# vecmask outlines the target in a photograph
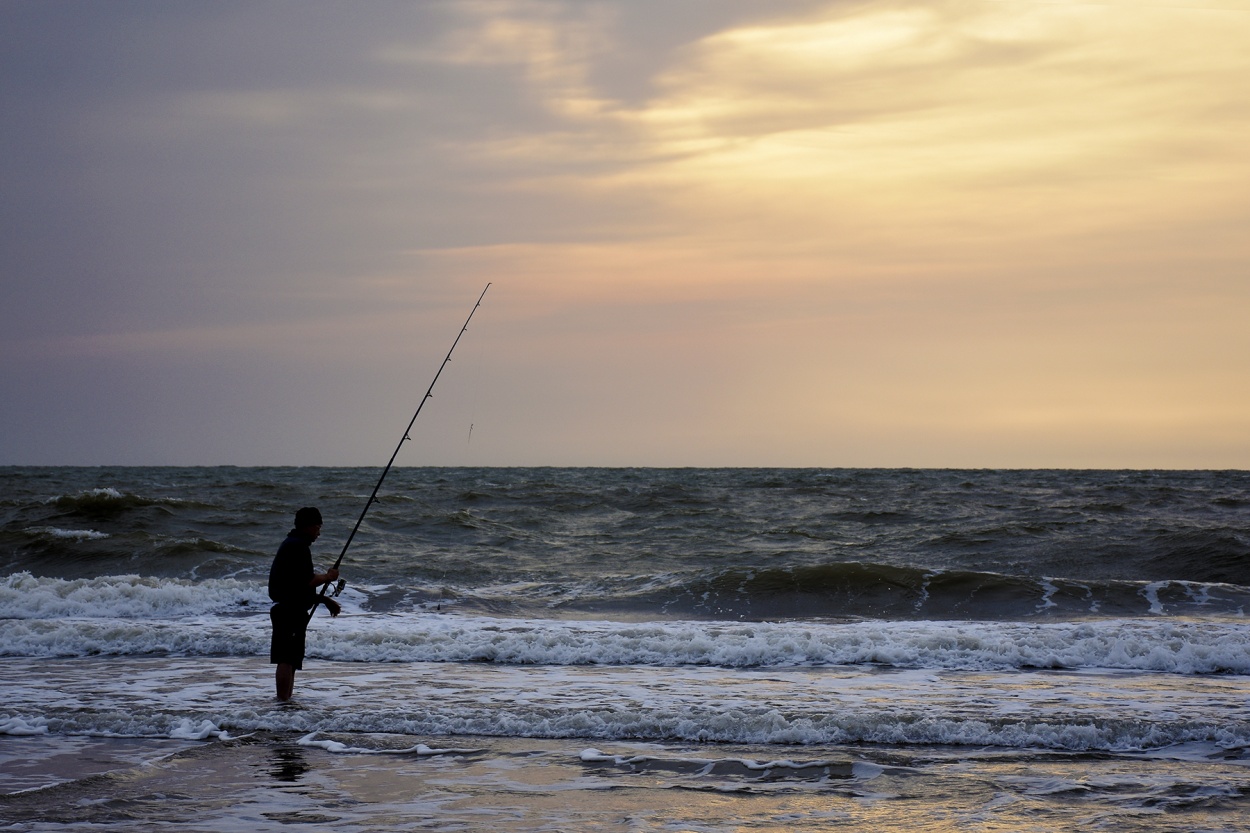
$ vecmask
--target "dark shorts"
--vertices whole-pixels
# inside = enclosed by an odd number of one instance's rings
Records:
[[[290,664],[297,670],[302,669],[302,663],[305,653],[305,643],[308,618],[307,611],[299,609],[292,610],[280,605],[272,607],[270,612],[273,629],[271,643],[270,660],[271,664]]]

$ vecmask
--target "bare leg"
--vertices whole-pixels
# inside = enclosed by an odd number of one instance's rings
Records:
[[[275,678],[277,699],[284,701],[289,700],[293,694],[293,690],[295,674],[295,669],[292,664],[278,663],[276,666]]]

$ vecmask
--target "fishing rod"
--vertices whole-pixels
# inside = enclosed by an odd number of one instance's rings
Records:
[[[474,315],[491,284],[488,282],[451,346],[417,408],[394,452],[386,465],[332,568],[337,570],[370,508],[375,501],[380,488],[404,443],[411,439],[409,434],[426,401],[432,397],[432,390]],[[309,622],[315,613],[317,606],[327,598],[326,593],[332,582],[328,580],[322,587],[309,614]],[[332,595],[336,597],[345,585],[345,580],[339,580],[337,587]]]

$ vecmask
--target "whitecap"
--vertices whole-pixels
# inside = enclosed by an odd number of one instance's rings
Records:
[[[112,536],[106,533],[92,530],[63,529],[52,527],[33,527],[26,530],[29,535],[44,536],[57,539],[65,539],[78,541],[107,539]]]

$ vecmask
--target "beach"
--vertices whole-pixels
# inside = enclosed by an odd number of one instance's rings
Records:
[[[1240,831],[1250,825],[1250,647],[1240,575],[1247,481],[1241,473],[1083,473],[733,470],[403,470],[352,554],[342,616],[315,615],[292,702],[275,700],[264,577],[292,505],[318,504],[329,518],[349,517],[360,470],[8,470],[2,535],[8,559],[0,601],[0,821],[11,830],[278,830],[297,823],[346,829],[711,831],[715,830]]]
[[[142,714],[169,727],[160,738],[149,724],[128,737],[40,732],[0,737],[0,817],[15,830],[162,829],[279,830],[292,823],[333,825],[336,829],[541,830],[1060,830],[1088,826],[1121,831],[1244,830],[1250,764],[1241,753],[1215,754],[1206,743],[1176,744],[1146,753],[1034,749],[952,743],[774,744],[636,741],[600,736],[588,716],[645,701],[660,714],[679,708],[663,701],[673,689],[693,683],[653,669],[512,670],[496,676],[469,665],[364,669],[353,663],[320,663],[293,704],[280,704],[267,694],[268,666],[257,660],[190,661],[161,659],[44,660],[5,664],[5,690],[29,690],[47,709],[59,689],[62,713]],[[1041,721],[1044,708],[1107,708],[1086,698],[1118,687],[1101,675],[1061,675],[1027,682],[980,674],[964,680],[850,671],[793,680],[784,668],[755,672],[777,690],[774,702],[738,702],[738,708],[765,712],[781,707],[801,685],[825,691],[827,713],[882,708],[908,691],[914,703],[925,686],[934,703],[920,719],[936,720],[986,708],[993,697],[1024,699],[1017,712]],[[530,712],[546,708],[552,737],[360,731],[374,721],[433,719],[417,704],[444,703],[447,714],[507,697],[531,700]],[[1117,698],[1148,713],[1184,707],[1185,697],[1202,698],[1246,721],[1245,692],[1239,681],[1215,680],[1185,691],[1162,678]],[[733,716],[719,672],[706,668],[698,681],[704,708]],[[575,718],[584,724],[579,738],[568,726]],[[106,705],[96,693],[102,688],[115,692]]]
[[[1098,749],[1099,741],[1099,713],[1136,714],[1142,745],[1149,744],[1151,715],[1178,713],[1194,701],[1240,725],[1250,721],[1243,679],[1211,678],[1198,685],[1134,674],[939,674],[857,669],[754,669],[746,681],[717,669],[515,668],[486,672],[477,664],[384,665],[380,670],[354,663],[319,663],[305,674],[295,703],[279,704],[267,692],[269,666],[258,660],[86,659],[6,662],[3,688],[28,692],[36,707],[74,721],[79,713],[112,714],[135,738],[67,731],[64,722],[0,737],[0,819],[21,830],[85,830],[107,825],[204,830],[282,829],[290,823],[331,824],[345,829],[538,830],[999,829],[1244,830],[1250,763],[1243,750],[1220,750],[1204,740],[1119,753]],[[693,694],[732,731],[749,732],[758,723],[791,724],[795,743],[627,740],[605,715],[650,712],[652,734]],[[987,734],[922,745],[884,738],[845,744],[800,742],[799,724],[839,718],[865,725],[894,709],[881,726],[906,719],[952,733],[990,732],[990,709],[999,712],[998,744]],[[436,734],[422,728],[462,729],[456,721],[485,710],[506,713],[492,734]],[[1065,729],[1068,748],[1035,748],[1048,720]],[[509,714],[520,725],[530,737],[506,737]],[[915,710],[904,718],[892,702]],[[125,724],[142,713],[145,725]]]

